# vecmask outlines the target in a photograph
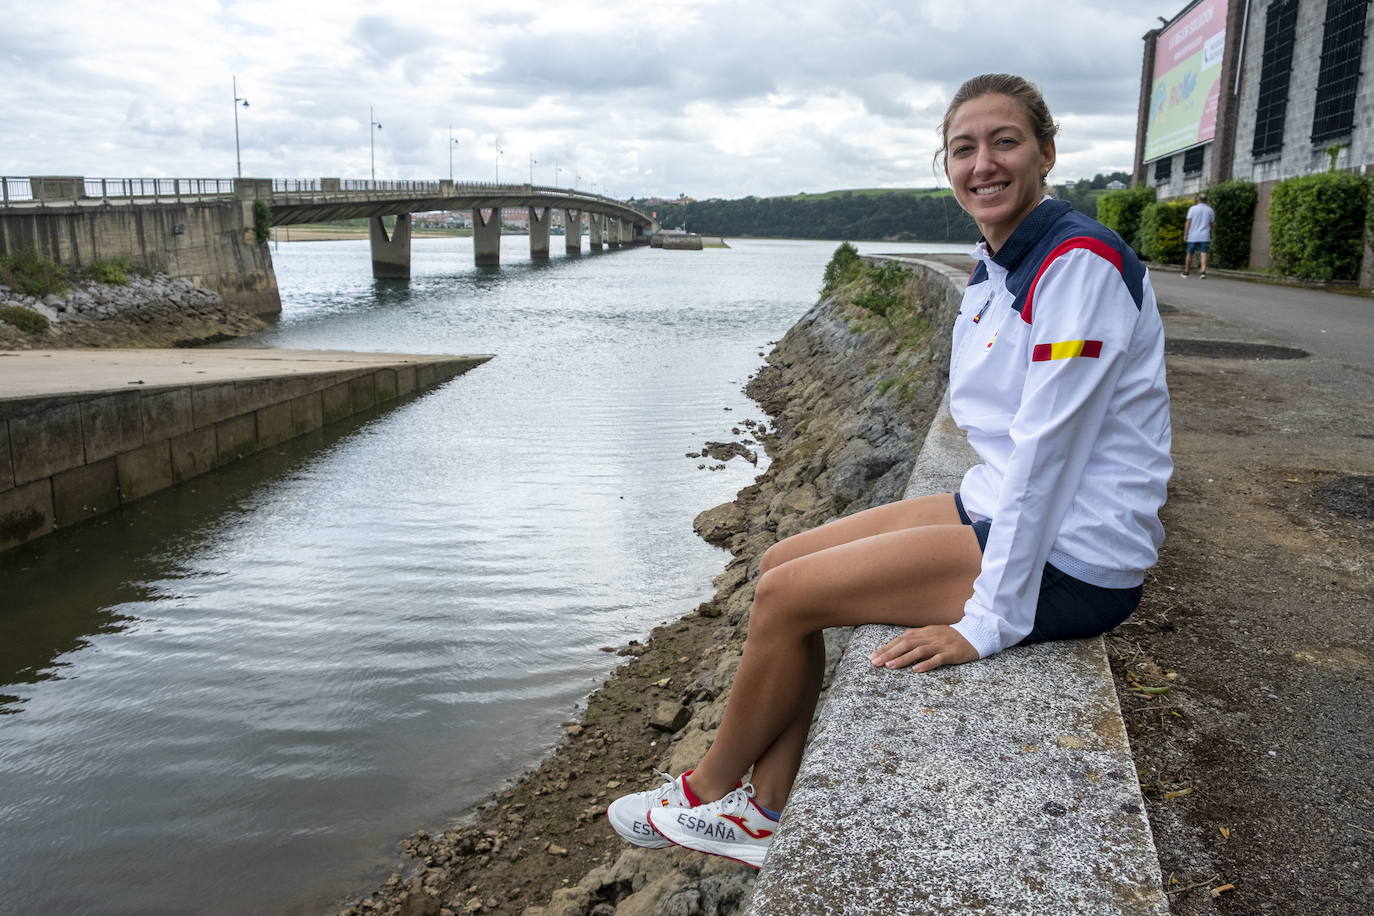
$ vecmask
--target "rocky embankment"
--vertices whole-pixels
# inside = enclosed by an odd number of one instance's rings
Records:
[[[197,287],[191,279],[156,276],[130,276],[127,286],[86,281],[76,283],[65,292],[39,297],[29,296],[0,284],[0,349],[25,349],[79,347],[152,347],[189,346],[232,338],[261,329],[265,324],[258,318],[226,307],[220,293]],[[3,318],[5,307],[22,309],[42,316],[49,324],[45,330],[27,330],[19,325],[31,323]]]
[[[418,833],[403,843],[410,858],[376,892],[342,909],[346,916],[381,913],[411,916],[469,913],[522,914],[526,916],[621,916],[729,914],[741,911],[752,892],[756,871],[730,861],[678,849],[648,850],[631,847],[615,835],[605,819],[605,808],[616,796],[653,785],[655,769],[677,773],[698,763],[717,729],[739,660],[760,557],[777,540],[832,519],[900,496],[943,388],[948,355],[947,328],[955,306],[943,289],[913,281],[901,308],[880,318],[850,303],[852,287],[816,306],[781,340],[747,390],[773,417],[772,429],[762,438],[774,462],[731,502],[702,513],[694,524],[700,535],[732,553],[711,600],[679,621],[656,628],[647,644],[632,643],[618,652],[629,658],[589,700],[582,720],[565,724],[565,738],[535,770],[482,806],[471,818],[438,834]]]

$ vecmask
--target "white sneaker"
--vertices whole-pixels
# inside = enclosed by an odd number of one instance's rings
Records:
[[[622,838],[635,845],[647,848],[662,848],[670,845],[647,820],[647,811],[663,808],[689,808],[697,801],[685,784],[685,777],[691,770],[676,778],[659,771],[654,771],[666,781],[655,788],[623,796],[615,800],[607,809],[607,817],[614,829]]]
[[[753,786],[747,784],[734,790],[718,801],[674,811],[653,808],[647,813],[651,824],[663,838],[679,846],[726,858],[757,868],[761,867],[778,825],[776,821],[764,814],[753,798]]]

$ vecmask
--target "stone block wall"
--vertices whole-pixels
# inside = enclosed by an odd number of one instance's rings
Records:
[[[452,378],[483,362],[486,357],[439,357],[420,363],[81,395],[0,400],[0,550],[5,550],[103,513],[338,420]]]
[[[240,201],[140,204],[88,204],[0,211],[0,254],[30,249],[69,268],[79,268],[101,259],[123,258],[145,272],[192,278],[198,285],[219,292],[230,307],[257,315],[280,312],[280,299],[268,246],[244,238],[247,229]]]

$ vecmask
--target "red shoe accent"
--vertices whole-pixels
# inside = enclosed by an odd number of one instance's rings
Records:
[[[682,775],[680,779],[684,795],[692,807],[697,807],[705,803],[694,793],[690,786],[687,777],[695,770],[686,770]]]
[[[748,825],[744,818],[737,815],[729,815],[721,814],[720,817],[734,824],[742,830],[753,839],[763,839],[773,834],[772,830],[755,830]]]

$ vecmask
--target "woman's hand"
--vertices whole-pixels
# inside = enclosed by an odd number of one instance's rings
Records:
[[[916,672],[927,672],[949,664],[960,664],[978,660],[979,655],[972,645],[949,625],[931,625],[908,629],[870,654],[869,659],[874,666],[892,669],[913,665]]]

